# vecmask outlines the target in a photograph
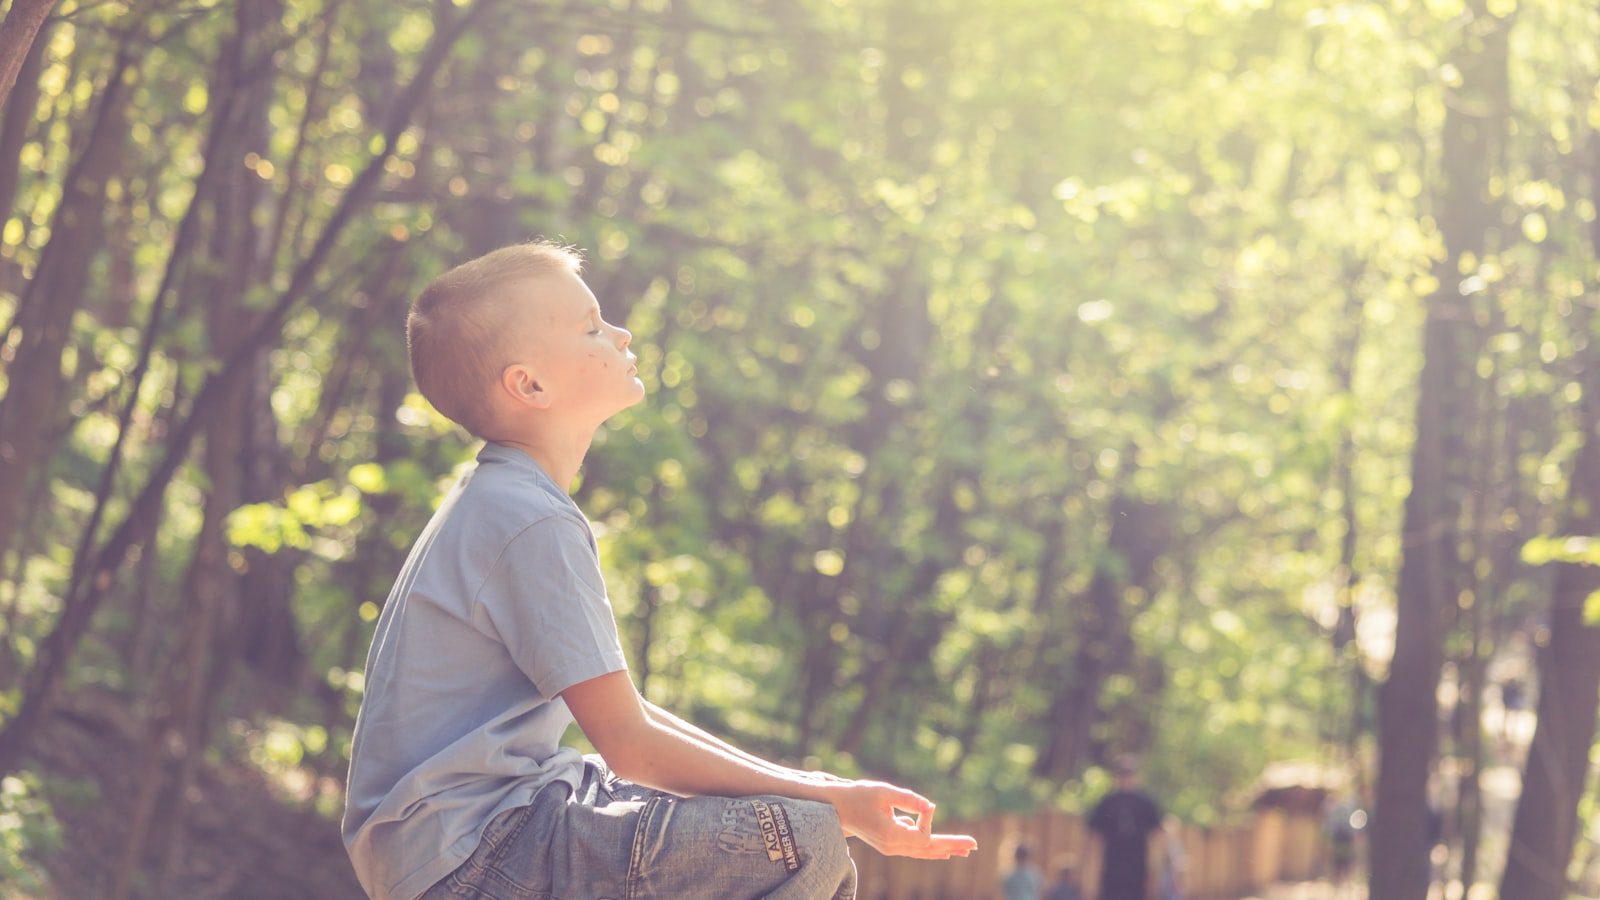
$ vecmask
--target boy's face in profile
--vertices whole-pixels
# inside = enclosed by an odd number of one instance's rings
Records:
[[[536,276],[515,287],[512,301],[520,311],[505,324],[518,330],[511,361],[502,375],[502,387],[513,387],[513,395],[526,402],[517,404],[519,414],[526,414],[530,406],[559,413],[563,420],[593,427],[617,412],[639,402],[645,395],[644,385],[637,375],[636,358],[629,350],[631,332],[603,320],[596,298],[577,274],[562,272]]]

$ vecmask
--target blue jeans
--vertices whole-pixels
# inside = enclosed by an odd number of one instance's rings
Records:
[[[623,781],[612,774],[597,755],[585,756],[585,772],[576,794],[559,784],[542,789],[530,805],[505,811],[487,824],[477,849],[465,863],[422,895],[420,900],[641,900],[645,898],[770,898],[774,900],[854,900],[857,876],[835,810],[828,804],[774,796],[683,798]]]

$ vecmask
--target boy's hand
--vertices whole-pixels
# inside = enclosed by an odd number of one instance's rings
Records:
[[[976,849],[976,841],[968,835],[931,834],[931,825],[936,805],[916,793],[886,783],[873,781],[853,781],[832,788],[830,800],[837,811],[846,835],[860,838],[882,854],[927,859],[948,859],[954,856],[966,856]],[[915,813],[915,818],[895,814],[896,809]]]

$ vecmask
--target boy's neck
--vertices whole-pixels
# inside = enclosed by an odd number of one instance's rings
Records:
[[[525,434],[517,436],[501,436],[490,439],[495,442],[524,452],[564,491],[570,493],[570,487],[575,479],[593,439],[593,431],[583,435],[573,434],[562,437],[540,434]]]

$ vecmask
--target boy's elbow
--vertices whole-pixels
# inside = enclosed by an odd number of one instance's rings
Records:
[[[617,776],[630,782],[641,783],[649,782],[648,763],[655,755],[654,747],[657,736],[654,723],[647,718],[634,727],[607,735],[603,742],[591,735],[591,741],[609,769]]]
[[[610,673],[570,686],[561,695],[579,726],[610,769],[619,776],[633,781],[649,763],[651,748],[659,742],[658,727],[650,716],[624,670]]]

